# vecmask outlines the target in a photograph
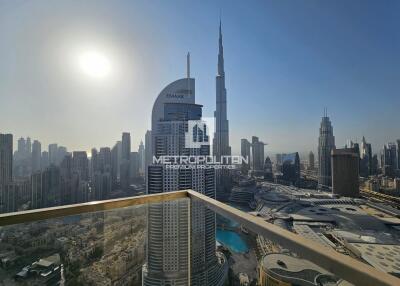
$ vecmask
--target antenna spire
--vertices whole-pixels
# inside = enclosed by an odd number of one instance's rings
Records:
[[[190,78],[190,54],[188,51],[187,56],[187,78]]]
[[[327,117],[327,107],[324,107],[324,109],[323,116],[326,117]]]

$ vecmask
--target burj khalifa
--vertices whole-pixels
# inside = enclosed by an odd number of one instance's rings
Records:
[[[229,144],[229,122],[227,118],[227,93],[225,85],[224,56],[223,52],[222,31],[221,22],[220,20],[219,31],[219,42],[218,65],[216,80],[216,109],[214,113],[215,121],[215,131],[213,141],[213,156],[222,163],[221,157],[231,155],[231,148]],[[229,169],[222,169],[220,170],[216,170],[217,192],[217,199],[220,199],[229,188],[230,182]]]

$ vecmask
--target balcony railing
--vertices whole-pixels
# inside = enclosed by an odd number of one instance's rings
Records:
[[[146,271],[146,262],[145,255],[147,230],[146,225],[148,218],[147,207],[167,202],[181,202],[189,206],[195,202],[216,213],[219,217],[216,224],[221,228],[227,230],[240,227],[255,240],[264,239],[269,241],[284,253],[291,253],[301,261],[309,261],[318,267],[323,273],[329,273],[343,281],[358,285],[400,285],[400,279],[379,270],[349,256],[337,252],[268,222],[263,219],[217,201],[194,191],[188,190],[102,201],[4,214],[0,215],[0,281],[8,281],[17,285],[32,273],[38,273],[45,278],[53,275],[55,280],[61,280],[63,285],[85,284],[80,276],[84,271],[86,276],[93,284],[108,278],[111,284],[121,285],[136,283],[140,283],[142,271]],[[247,250],[240,251],[243,259],[249,259],[249,263],[243,267],[248,267],[259,280],[263,279],[259,265],[261,258],[253,259]],[[191,211],[187,219],[188,228],[187,235],[191,236]],[[278,279],[279,274],[272,271],[268,275],[273,279]],[[192,282],[190,270],[188,270],[186,286]],[[107,273],[107,277],[96,277],[97,273]],[[40,279],[33,278],[34,284],[40,284]],[[221,254],[218,259],[227,259]],[[250,267],[250,260],[255,265]],[[86,260],[77,259],[84,256]],[[189,265],[192,259],[187,259]],[[190,265],[186,268],[191,269]]]

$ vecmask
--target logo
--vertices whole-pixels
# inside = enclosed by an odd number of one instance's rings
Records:
[[[208,146],[208,155],[172,155],[158,156],[160,157],[153,156],[153,164],[163,165],[168,169],[234,169],[244,163],[248,164],[249,162],[248,157],[226,155],[218,157],[211,155],[213,154],[212,149],[215,124],[214,117],[202,117],[202,120],[189,120],[187,128],[185,132],[185,148],[199,149],[203,146]]]
[[[185,148],[200,148],[205,145],[211,145],[210,138],[210,133],[211,129],[209,123],[205,120],[189,120],[188,123],[188,129],[186,133],[185,131]]]

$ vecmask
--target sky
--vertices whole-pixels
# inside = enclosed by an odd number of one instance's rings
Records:
[[[233,153],[240,153],[240,139],[256,135],[267,144],[266,153],[317,151],[320,120],[325,106],[332,121],[337,147],[343,146],[348,138],[360,142],[363,135],[373,146],[373,153],[379,152],[383,144],[400,138],[399,112],[400,106],[400,1],[319,1],[315,0],[293,1],[280,0],[270,1],[106,1],[0,0],[0,133],[13,133],[15,142],[19,137],[29,136],[42,142],[42,151],[49,143],[59,143],[71,150],[89,150],[93,147],[113,146],[123,131],[131,132],[134,151],[150,125],[152,105],[158,94],[168,83],[185,76],[187,51],[191,52],[191,74],[196,80],[196,102],[204,105],[203,116],[212,116],[215,105],[215,79],[217,67],[218,39],[218,23],[221,15],[223,34],[230,137]],[[100,79],[84,72],[81,66],[81,57],[89,52],[99,54],[107,60],[108,74]]]

